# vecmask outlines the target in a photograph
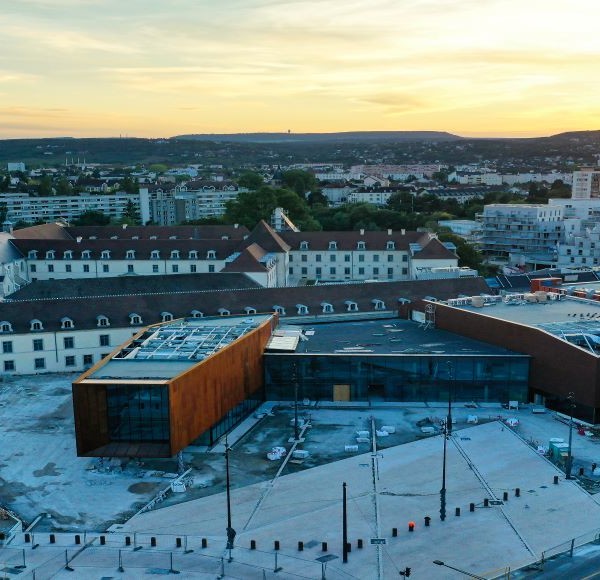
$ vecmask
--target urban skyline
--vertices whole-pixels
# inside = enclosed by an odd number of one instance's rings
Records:
[[[166,136],[184,133],[291,132],[327,132],[361,130],[441,130],[465,136],[514,137],[542,136],[571,130],[593,129],[600,112],[596,66],[600,51],[600,41],[594,29],[600,7],[586,0],[576,12],[559,1],[518,3],[514,0],[440,2],[421,0],[399,3],[388,0],[339,2],[248,0],[223,3],[180,1],[168,3],[132,1],[125,4],[110,0],[25,0],[5,7],[0,18],[5,40],[0,72],[0,138],[71,136]]]

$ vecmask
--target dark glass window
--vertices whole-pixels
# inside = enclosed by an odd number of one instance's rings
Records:
[[[84,356],[83,354],[83,364],[86,365],[91,365],[93,362],[93,355],[89,354],[85,354]]]
[[[64,348],[66,349],[70,349],[74,348],[74,337],[64,337]]]
[[[43,358],[35,358],[34,361],[34,367],[36,370],[40,370],[45,369],[45,359]]]
[[[36,351],[42,351],[43,349],[43,339],[34,339],[33,342],[33,350]]]
[[[169,441],[169,411],[168,388],[164,386],[112,385],[107,387],[107,405],[109,436],[111,441]]]
[[[66,356],[65,359],[65,366],[70,367],[75,366],[75,356]]]
[[[110,338],[108,334],[101,334],[99,338],[99,342],[100,346],[109,346],[110,342]]]
[[[2,349],[3,353],[12,353],[13,351],[13,345],[12,341],[3,341],[2,344]]]
[[[15,366],[15,361],[13,360],[7,360],[5,361],[4,362],[4,370],[7,371],[15,371],[16,367]]]

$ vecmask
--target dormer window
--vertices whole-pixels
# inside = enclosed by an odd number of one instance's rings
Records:
[[[127,250],[126,255],[126,259],[135,259],[135,250]]]
[[[296,307],[298,316],[299,315],[304,315],[308,314],[308,310],[309,311],[307,306],[302,304],[297,304]]]
[[[192,318],[201,318],[205,315],[200,311],[195,309],[191,311],[191,314]]]
[[[189,253],[188,258],[191,259],[195,260],[198,259],[198,254],[197,250],[190,250]]]
[[[329,303],[325,302],[322,302],[321,305],[323,314],[324,313],[332,313],[334,312],[333,305]]]
[[[152,240],[156,240],[157,238],[157,236],[155,235],[153,235],[148,239]]]
[[[178,250],[172,250],[170,254],[170,258],[173,259],[179,259],[180,255]]]
[[[385,310],[385,304],[382,300],[378,299],[373,299],[372,302],[373,306],[375,310]]]
[[[101,259],[110,259],[110,250],[102,250],[101,255]]]
[[[256,308],[247,306],[244,309],[245,314],[249,315],[253,315],[257,313]]]
[[[208,250],[207,254],[207,258],[208,260],[212,260],[216,259],[216,252],[213,250]]]
[[[100,327],[106,327],[110,326],[110,322],[108,318],[104,315],[99,315],[96,317],[97,321],[97,326]]]
[[[129,315],[130,325],[141,325],[142,323],[142,318],[136,313],[130,313]]]
[[[37,250],[30,250],[28,253],[28,259],[37,259]]]
[[[387,241],[386,245],[386,249],[389,250],[395,250],[395,242],[393,241]]]
[[[230,311],[228,309],[224,308],[219,308],[218,311],[219,315],[222,316],[228,316],[230,315]]]
[[[51,259],[55,259],[55,251],[53,250],[48,250],[46,253],[46,259],[51,260]]]
[[[159,259],[160,257],[160,252],[157,250],[153,250],[151,253],[151,259]]]
[[[274,305],[273,307],[273,311],[282,316],[284,316],[286,315],[285,308],[282,306],[278,305]]]
[[[62,317],[60,323],[61,321],[61,329],[70,329],[74,328],[74,323],[72,319],[68,317]]]
[[[366,249],[366,245],[364,241],[358,241],[357,244],[357,250],[364,250]]]
[[[0,321],[0,332],[5,333],[13,332],[12,331],[12,326],[10,322],[6,321],[2,321],[1,323]]]
[[[165,311],[166,312],[161,312],[162,323],[163,322],[168,322],[173,320],[173,314]]]
[[[347,300],[346,302],[345,300],[346,310],[346,311],[351,312],[353,312],[358,311],[358,307],[357,303],[353,301]]]
[[[81,254],[81,259],[87,260],[91,259],[91,251],[89,250],[83,250]]]
[[[309,248],[309,242],[307,241],[301,241],[300,246],[300,250],[308,250]]]
[[[74,259],[73,258],[73,254],[72,250],[65,250],[63,254],[63,259],[68,260]]]
[[[177,236],[173,235],[171,236],[169,236],[169,240],[176,240],[177,238]]]
[[[328,249],[331,250],[337,250],[337,242],[335,241],[331,241],[330,240]]]
[[[39,331],[43,330],[43,325],[41,321],[37,319],[32,319],[30,322],[30,330],[33,331]]]

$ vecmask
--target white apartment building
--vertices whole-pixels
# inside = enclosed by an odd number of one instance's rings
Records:
[[[482,224],[481,250],[491,258],[507,261],[511,264],[551,265],[556,262],[556,252],[558,245],[563,239],[563,229],[564,207],[554,206],[531,204],[492,204],[486,205],[480,217]]]
[[[120,219],[126,207],[132,202],[140,214],[143,223],[149,222],[150,217],[147,196],[147,190],[140,189],[140,194],[130,194],[122,192],[107,194],[98,194],[82,193],[78,195],[43,197],[32,196],[26,193],[0,193],[0,203],[6,204],[7,210],[7,219],[13,222],[22,221],[28,222],[64,220],[70,221],[87,211],[98,211],[113,219]]]
[[[585,167],[580,170],[573,172],[572,199],[589,199],[600,198],[600,168]]]

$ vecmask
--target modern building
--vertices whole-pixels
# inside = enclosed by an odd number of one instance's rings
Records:
[[[456,332],[450,333],[412,321],[397,318],[369,321],[342,321],[302,327],[302,339],[293,352],[276,352],[277,346],[268,345],[264,358],[266,396],[268,400],[293,400],[294,392],[290,385],[297,381],[299,399],[334,401],[395,401],[448,402],[449,393],[455,401],[479,403],[515,401],[527,402],[530,356],[481,341],[467,338]]]
[[[250,317],[225,317],[210,319],[184,319],[148,327],[76,380],[73,384],[73,401],[78,455],[108,457],[171,457],[201,436],[206,444],[211,444],[263,401],[263,351],[277,322],[276,314]]]
[[[482,225],[481,249],[489,259],[511,264],[528,264],[534,269],[552,266],[556,261],[557,248],[564,236],[563,229],[564,207],[538,204],[491,204],[485,206],[481,219]]]
[[[592,286],[586,291],[570,291],[558,288],[549,288],[549,292],[543,291],[508,294],[504,296],[473,297],[458,298],[442,302],[424,301],[424,311],[434,327],[450,332],[529,355],[531,359],[529,370],[529,400],[563,412],[569,413],[568,394],[573,391],[576,403],[575,414],[578,418],[596,424],[600,422],[600,304]]]

